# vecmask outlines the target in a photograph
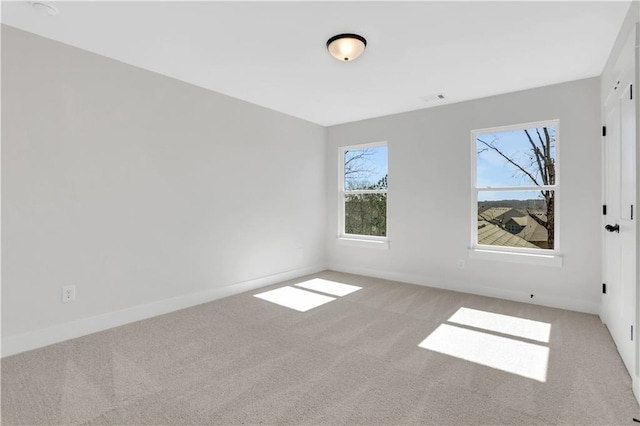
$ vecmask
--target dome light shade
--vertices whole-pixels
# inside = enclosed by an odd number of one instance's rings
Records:
[[[360,56],[364,51],[367,44],[365,37],[355,34],[340,34],[332,37],[326,43],[328,51],[337,59],[341,61],[350,61]]]
[[[31,4],[34,9],[39,15],[44,16],[55,16],[59,13],[58,9],[54,6],[50,4],[42,2],[32,2]]]

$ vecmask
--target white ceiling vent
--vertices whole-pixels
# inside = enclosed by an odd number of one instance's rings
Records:
[[[420,99],[424,101],[429,103],[441,101],[445,99],[445,96],[442,94],[431,94],[433,95],[429,95],[421,97]]]

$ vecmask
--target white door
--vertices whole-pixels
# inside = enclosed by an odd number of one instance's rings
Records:
[[[603,294],[603,310],[606,323],[621,356],[630,374],[635,375],[635,340],[637,335],[635,321],[636,274],[635,270],[636,236],[635,218],[637,214],[635,207],[635,107],[631,95],[631,75],[629,74],[618,83],[609,96],[605,108],[606,137],[604,139],[605,168],[604,175],[604,184],[606,213],[604,223],[604,279],[607,294]]]

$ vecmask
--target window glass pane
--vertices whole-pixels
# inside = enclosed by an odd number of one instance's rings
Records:
[[[495,246],[550,249],[554,249],[554,215],[555,191],[478,191],[478,215],[477,220],[478,244]]]
[[[353,194],[345,196],[345,234],[351,234],[374,236],[386,236],[386,213],[387,197],[385,193],[377,194]]]
[[[476,134],[477,164],[477,187],[481,188],[494,187],[505,187],[555,185],[556,149],[556,129],[552,126],[522,129],[491,133]]]
[[[353,150],[347,150],[344,154],[344,178],[345,190],[382,189],[387,189],[387,146],[380,146]]]

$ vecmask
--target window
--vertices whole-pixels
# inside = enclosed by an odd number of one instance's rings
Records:
[[[473,162],[474,169],[472,199],[473,229],[472,244],[474,248],[497,249],[504,251],[542,253],[541,250],[558,252],[557,216],[558,178],[557,146],[558,140],[558,120],[489,129],[472,131]]]
[[[387,147],[385,143],[372,144],[344,147],[340,149],[339,166],[340,217],[339,224],[339,236],[343,237],[370,240],[387,240]]]

